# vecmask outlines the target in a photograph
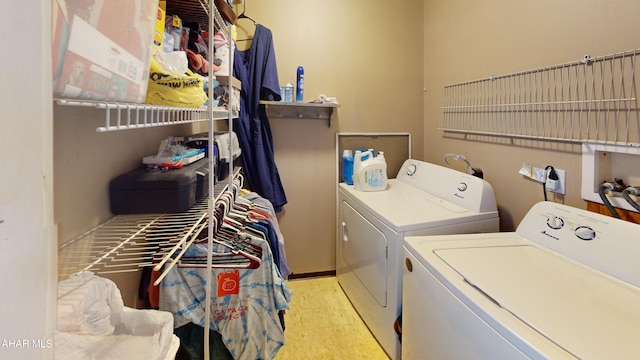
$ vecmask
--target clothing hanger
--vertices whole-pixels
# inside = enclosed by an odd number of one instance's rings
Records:
[[[253,269],[259,267],[262,257],[262,247],[251,243],[246,239],[265,240],[264,236],[249,225],[258,222],[252,218],[253,203],[239,195],[243,186],[244,178],[239,173],[238,178],[233,180],[231,188],[219,195],[214,207],[213,218],[209,219],[204,212],[199,219],[184,236],[180,242],[167,251],[161,251],[166,254],[161,261],[153,268],[158,271],[168,260],[172,260],[166,267],[160,276],[153,284],[158,285],[172,267],[176,264],[180,267],[206,267],[206,256],[184,256],[186,250],[193,244],[200,244],[208,241],[208,227],[212,226],[214,230],[213,242],[229,250],[229,252],[213,252],[212,266],[216,268],[246,268]]]
[[[216,234],[213,241],[236,251],[240,250],[243,251],[248,251],[261,259],[262,249],[258,246],[242,241],[245,237],[246,231],[251,229],[249,225],[256,222],[249,217],[247,212],[233,207],[233,192],[228,192],[220,195],[215,209],[220,210],[215,212],[216,222],[220,225],[216,227]],[[196,237],[201,241],[206,241],[207,235]],[[255,238],[260,239],[260,236],[254,236]]]
[[[243,9],[240,15],[239,14],[236,20],[236,25],[239,20],[244,19],[250,20],[254,25],[254,26],[257,25],[256,21],[250,17],[245,14],[246,10],[246,0],[244,0],[243,3]],[[236,40],[236,42],[241,41],[249,41],[253,40],[253,36],[251,33],[250,37]]]
[[[256,269],[261,265],[262,249],[248,246],[236,240],[229,242],[222,240],[228,236],[224,234],[217,234],[213,241],[219,246],[212,252],[212,268]],[[183,268],[207,268],[207,257],[204,253],[203,255],[187,256],[182,256],[178,265]]]
[[[225,254],[213,253],[212,262],[212,268],[235,269],[257,269],[260,265],[260,261],[256,261],[255,257],[249,257],[242,255],[238,255],[231,253]],[[184,256],[178,265],[181,268],[207,268],[207,256],[189,257]]]
[[[240,190],[239,191],[244,187],[244,178],[243,174],[239,173],[238,172],[237,178],[236,180],[238,181]]]
[[[172,260],[163,270],[160,276],[154,281],[153,285],[158,286],[163,279],[168,273],[178,262],[190,245],[194,243],[198,238],[202,231],[208,227],[209,220],[206,216],[206,213],[203,213],[199,220],[195,223],[177,244],[173,248],[169,250],[167,255],[163,257],[163,259],[154,266],[154,271],[160,271],[166,262],[170,259]],[[180,252],[176,253],[179,248],[181,248]]]
[[[246,8],[246,0],[244,0],[243,3],[243,9],[241,14],[237,16],[237,20],[242,19],[247,19],[251,21],[255,24],[257,22],[250,17],[245,14]]]
[[[225,248],[233,254],[245,256],[247,258],[259,263],[262,257],[262,247],[258,245],[250,243],[248,240],[252,238],[251,236],[241,231],[232,230],[231,227],[223,226],[220,232],[214,237],[213,242]]]
[[[245,237],[242,231],[243,225],[241,221],[237,221],[229,217],[229,213],[223,215],[230,204],[227,203],[229,194],[219,197],[216,208],[224,210],[215,214],[214,223],[221,224],[217,229],[212,240],[214,243],[220,246],[212,255],[212,267],[217,268],[227,268],[254,269],[260,266],[262,255],[262,247],[244,241]],[[188,268],[192,267],[197,268],[206,267],[206,255],[199,255],[197,256],[182,256],[180,259],[179,267]],[[194,236],[197,239],[192,243],[199,244],[207,242],[208,238],[208,229],[201,227],[198,234]],[[220,252],[226,248],[229,252]]]
[[[214,233],[218,233],[230,206],[230,193],[222,193],[215,206],[214,219],[209,219],[204,212],[199,219],[176,245],[164,256],[162,260],[155,265],[154,270],[159,271],[168,260],[172,260],[165,268],[162,273],[154,283],[155,287],[159,284],[169,271],[173,267],[180,262],[186,251],[193,243],[203,242],[203,236],[205,242],[208,237],[203,235],[203,231],[207,229],[210,224],[215,229]]]

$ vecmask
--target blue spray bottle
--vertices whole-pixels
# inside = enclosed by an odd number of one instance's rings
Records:
[[[296,100],[297,102],[301,102],[303,101],[304,93],[304,69],[302,66],[298,66],[297,71],[296,93]]]

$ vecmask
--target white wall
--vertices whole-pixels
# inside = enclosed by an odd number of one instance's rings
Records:
[[[55,327],[56,241],[52,217],[53,208],[52,199],[53,170],[52,165],[52,101],[50,47],[50,5],[48,1],[28,0],[24,1],[4,1],[0,3],[0,13],[4,14],[3,24],[4,34],[10,38],[4,40],[0,64],[2,75],[0,105],[2,110],[0,151],[5,155],[0,175],[0,276],[2,305],[0,309],[0,359],[45,359],[52,358],[53,331]]]

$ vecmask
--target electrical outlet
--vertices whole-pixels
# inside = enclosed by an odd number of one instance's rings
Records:
[[[561,170],[556,168],[555,171],[558,176],[558,180],[549,179],[549,175],[550,169],[546,171],[546,179],[545,186],[547,190],[560,194],[564,195],[566,191],[565,170]]]

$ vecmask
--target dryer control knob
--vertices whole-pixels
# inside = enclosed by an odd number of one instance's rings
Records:
[[[417,166],[413,163],[411,164],[409,164],[406,170],[406,172],[408,176],[412,176],[416,173],[417,169]]]
[[[587,226],[580,226],[575,229],[575,235],[579,238],[583,240],[593,240],[596,236],[596,235],[595,231],[591,228]]]
[[[547,224],[550,228],[555,229],[559,229],[563,227],[564,225],[564,220],[561,218],[557,216],[552,216],[547,219]]]
[[[457,189],[458,187],[458,190],[462,192],[466,190],[467,190],[468,187],[466,183],[462,182],[460,184],[459,182]]]

